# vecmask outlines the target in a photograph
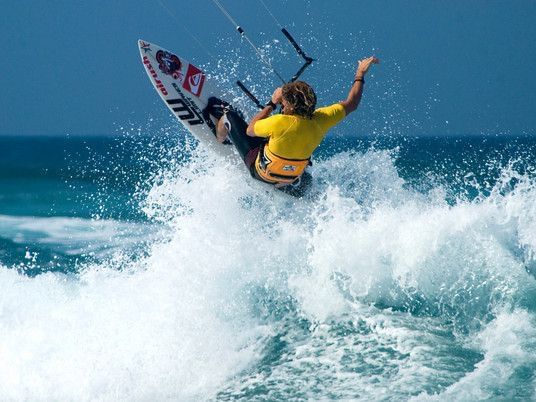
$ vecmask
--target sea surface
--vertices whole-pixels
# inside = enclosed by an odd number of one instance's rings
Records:
[[[127,132],[117,137],[0,137],[0,400],[48,400],[299,401],[306,400],[455,401],[536,400],[536,138],[523,136],[387,137],[332,136],[321,145],[312,166],[313,186],[305,198],[293,198],[252,180],[237,160],[221,160],[200,147],[176,127],[149,136]]]

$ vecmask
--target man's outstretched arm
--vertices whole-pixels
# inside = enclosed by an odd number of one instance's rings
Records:
[[[355,74],[355,78],[346,100],[340,102],[343,106],[347,115],[352,112],[356,110],[361,100],[363,90],[364,78],[369,69],[372,64],[378,64],[380,60],[373,56],[359,61],[358,67]]]

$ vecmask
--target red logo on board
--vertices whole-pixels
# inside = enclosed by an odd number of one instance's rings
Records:
[[[188,67],[187,73],[183,84],[183,88],[194,95],[198,97],[200,96],[204,82],[205,77],[202,71],[196,67],[191,64]]]

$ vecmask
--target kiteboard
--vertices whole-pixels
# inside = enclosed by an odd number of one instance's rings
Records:
[[[189,132],[207,148],[225,156],[234,154],[233,146],[217,142],[214,133],[216,121],[212,118],[203,116],[203,110],[207,105],[209,98],[214,96],[221,99],[222,95],[218,89],[210,80],[202,69],[189,62],[185,59],[174,54],[159,46],[139,39],[138,44],[143,65],[154,88],[171,112]]]

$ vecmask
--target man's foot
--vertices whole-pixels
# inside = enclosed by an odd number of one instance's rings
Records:
[[[210,97],[208,100],[207,105],[202,112],[204,119],[207,121],[212,118],[216,119],[214,128],[211,128],[218,141],[225,144],[230,143],[227,137],[229,129],[225,124],[223,117],[226,113],[235,109],[229,103],[220,99],[216,97]]]
[[[209,126],[220,143],[225,143],[227,136],[227,132],[223,131],[223,127],[222,118],[230,106],[227,102],[221,100],[216,97],[210,97],[207,102],[207,106],[203,109],[202,114],[205,121],[210,122]]]
[[[226,111],[227,110],[232,110],[232,106],[229,103],[219,99],[216,97],[210,97],[208,100],[207,105],[202,112],[205,119],[209,118],[209,116],[214,117],[216,121],[219,121]]]

